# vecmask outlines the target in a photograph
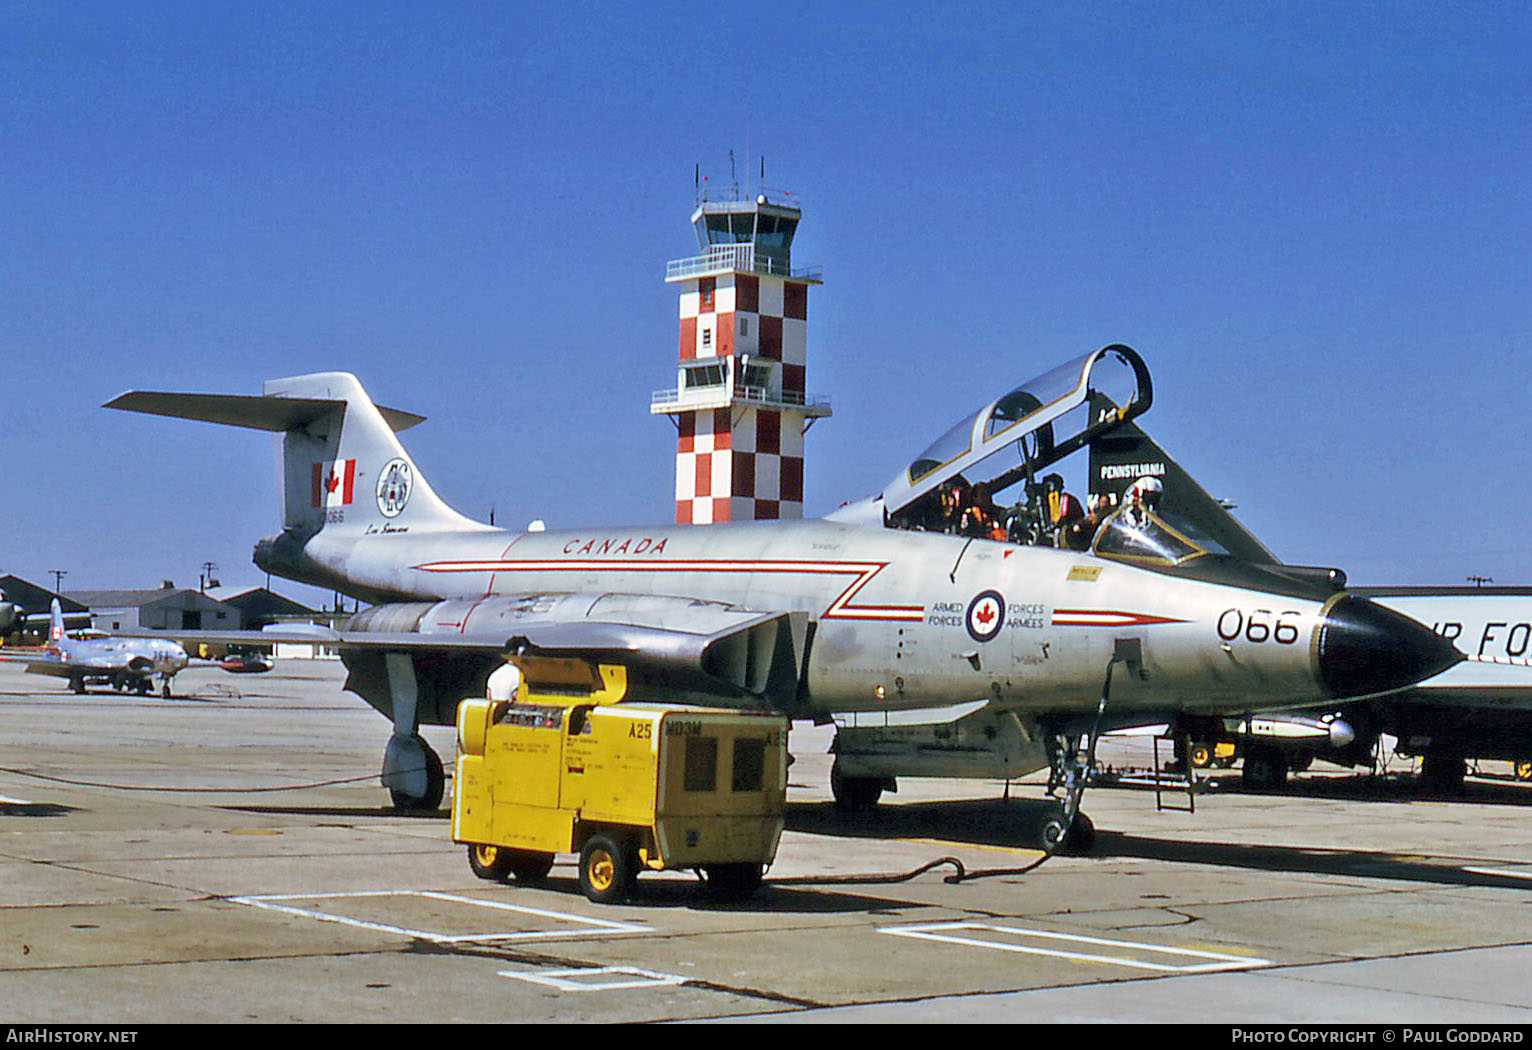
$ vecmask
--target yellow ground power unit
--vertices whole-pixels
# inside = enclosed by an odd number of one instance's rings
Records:
[[[608,904],[628,897],[641,870],[696,869],[716,897],[737,898],[752,894],[775,855],[784,822],[788,721],[780,716],[684,706],[615,703],[626,690],[622,667],[584,665],[589,671],[564,675],[564,684],[583,677],[592,682],[580,702],[570,702],[569,689],[537,693],[525,680],[512,701],[465,699],[458,708],[459,747],[452,812],[452,839],[467,846],[470,866],[481,878],[539,881],[550,872],[556,853],[578,853],[579,886],[590,900]]]

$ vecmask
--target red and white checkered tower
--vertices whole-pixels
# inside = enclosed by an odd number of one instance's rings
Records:
[[[666,281],[680,286],[680,356],[677,388],[655,393],[650,412],[674,416],[677,427],[676,521],[685,524],[802,517],[804,434],[814,420],[832,414],[828,399],[806,395],[806,315],[808,286],[822,283],[818,269],[792,270],[790,248],[801,214],[797,207],[772,203],[764,192],[752,200],[707,201],[701,193],[692,218],[702,255],[668,263]]]

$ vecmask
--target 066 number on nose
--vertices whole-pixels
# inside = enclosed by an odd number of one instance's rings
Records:
[[[1270,609],[1254,609],[1247,614],[1239,608],[1229,608],[1222,613],[1217,622],[1217,633],[1225,642],[1242,638],[1246,641],[1257,644],[1269,641],[1284,645],[1296,644],[1301,634],[1296,620],[1301,619],[1302,613],[1289,609],[1276,614]]]

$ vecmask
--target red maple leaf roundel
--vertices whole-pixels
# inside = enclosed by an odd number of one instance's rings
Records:
[[[986,642],[994,638],[999,634],[1004,622],[1001,614],[1005,608],[1004,600],[997,591],[985,591],[976,596],[969,604],[967,618],[968,634],[977,641]]]

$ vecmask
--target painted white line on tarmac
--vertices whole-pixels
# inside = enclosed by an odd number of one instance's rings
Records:
[[[598,968],[551,970],[527,972],[501,971],[499,976],[552,987],[562,991],[581,992],[673,987],[687,983],[689,978],[626,967],[602,967]]]
[[[1192,974],[1256,968],[1273,965],[1269,960],[1187,948],[1179,948],[975,922],[953,922],[882,928],[878,932],[964,946],[1142,969],[1158,972]],[[1130,952],[1212,960],[1207,962],[1176,965],[1115,954],[1065,950],[1024,943],[1029,940],[1070,944]],[[1001,939],[958,936],[965,932],[990,934]]]
[[[645,933],[653,931],[647,926],[559,913],[546,910],[431,891],[362,891],[355,892],[265,895],[233,897],[231,901],[272,911],[378,932],[421,939],[440,944],[493,941],[527,941],[618,933]],[[452,934],[366,920],[312,907],[297,907],[285,902],[338,900],[387,897],[425,899],[517,914],[551,922],[572,924],[573,929],[531,929],[495,930],[465,934]]]
[[[1496,876],[1524,880],[1532,880],[1532,869],[1502,869],[1470,866],[1460,869],[1466,873],[1491,876]]]

